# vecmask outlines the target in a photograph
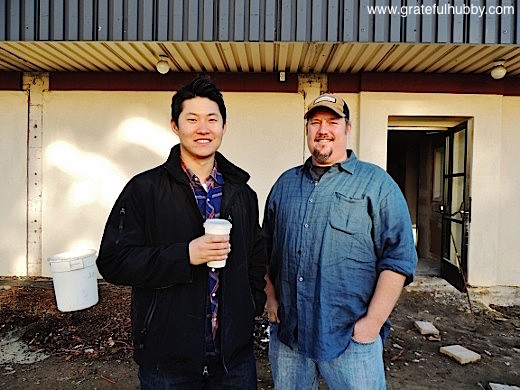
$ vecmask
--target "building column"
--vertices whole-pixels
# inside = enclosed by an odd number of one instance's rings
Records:
[[[318,97],[323,93],[327,92],[328,88],[328,80],[327,75],[323,74],[298,74],[298,91],[303,95],[304,99],[304,112],[306,112],[307,108],[314,99]],[[302,151],[303,161],[305,161],[310,155],[306,143],[306,134],[304,137],[304,142]],[[304,127],[304,135],[306,133]]]
[[[43,124],[43,96],[44,92],[48,91],[49,81],[49,75],[46,73],[25,73],[23,76],[23,87],[28,93],[27,169],[27,276],[40,276],[42,273],[42,186],[43,182],[42,171],[42,146]]]

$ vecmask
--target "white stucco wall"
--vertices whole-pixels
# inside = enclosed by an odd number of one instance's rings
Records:
[[[500,260],[497,269],[497,279],[501,285],[516,286],[520,285],[520,263],[519,259],[520,247],[519,237],[520,233],[520,209],[518,202],[520,195],[520,159],[519,155],[520,147],[520,97],[504,97],[502,111],[502,131],[501,137],[502,147],[500,157],[500,186],[494,192],[499,201],[499,211],[500,224],[498,233],[499,239],[498,245]]]
[[[98,249],[105,221],[114,201],[129,178],[141,171],[160,164],[168,153],[168,146],[174,143],[175,139],[169,128],[168,93],[47,92],[44,101],[44,130],[42,151],[44,187],[42,213],[42,239],[43,275],[51,275],[46,259],[51,255],[76,248],[87,248]]]
[[[160,92],[54,92],[45,94],[44,124],[43,169],[45,188],[43,199],[43,232],[42,243],[44,275],[51,275],[46,259],[49,255],[79,247],[98,249],[104,225],[109,212],[117,196],[129,178],[138,173],[164,162],[172,145],[179,142],[169,128],[171,93]],[[273,93],[226,93],[224,96],[228,113],[228,129],[220,150],[233,162],[251,173],[250,185],[258,192],[261,212],[271,185],[282,171],[302,162],[303,124],[303,98],[301,94]]]
[[[176,139],[169,129],[171,92],[47,92],[44,99],[43,136],[43,206],[42,225],[43,275],[50,276],[47,256],[78,247],[97,249],[107,215],[115,199],[128,179],[137,173],[162,163]],[[417,94],[395,93],[341,94],[349,104],[353,126],[348,145],[363,159],[386,167],[388,116],[452,116],[473,118],[472,215],[468,264],[470,284],[477,286],[520,285],[520,264],[517,260],[520,211],[516,204],[520,188],[518,150],[520,146],[520,134],[518,130],[520,98],[483,95]],[[282,171],[303,162],[305,146],[303,113],[304,103],[303,94],[271,93],[225,93],[228,112],[228,129],[221,150],[228,158],[251,173],[250,185],[258,192],[261,212],[271,185]],[[0,206],[0,275],[26,275],[26,216],[27,98],[25,93],[1,91],[0,96],[0,121],[5,142],[1,144],[0,164],[2,192]]]
[[[509,284],[520,285],[520,274],[511,272],[515,259],[504,253],[500,244],[502,240],[499,232],[503,230],[500,219],[500,174],[501,162],[514,165],[512,155],[507,163],[502,157],[503,133],[514,131],[511,127],[502,130],[502,97],[491,95],[419,94],[394,93],[360,93],[360,158],[386,167],[388,117],[392,115],[401,116],[461,116],[474,117],[473,156],[471,191],[472,201],[472,220],[469,240],[468,281],[471,285],[482,286]],[[508,121],[518,124],[518,113],[513,113],[513,109],[509,107]],[[509,272],[507,280],[504,275]]]
[[[249,183],[258,194],[260,211],[260,223],[262,223],[264,205],[271,187],[280,174],[289,168],[303,163],[302,149],[304,141],[304,109],[303,96],[296,93],[225,93],[224,97],[228,114],[228,128],[220,150],[227,158],[247,171],[251,176]]]
[[[0,186],[1,190],[0,196],[0,275],[18,275],[23,276],[27,275],[26,252],[26,228],[27,194],[26,180],[27,172],[27,123],[28,119],[27,94],[23,92],[16,92],[0,91],[0,125],[2,140],[0,144]]]

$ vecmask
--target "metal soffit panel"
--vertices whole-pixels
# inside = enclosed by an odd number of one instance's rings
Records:
[[[450,73],[469,73],[474,74],[489,73],[495,60],[504,59],[509,76],[520,76],[520,47],[513,45],[427,44],[387,43],[320,43],[298,42],[119,42],[44,42],[1,41],[0,46],[0,71],[22,71],[26,72],[53,71],[146,72],[155,71],[155,65],[160,55],[166,55],[172,71],[179,72],[271,72],[284,71],[294,73],[333,73],[388,72]]]

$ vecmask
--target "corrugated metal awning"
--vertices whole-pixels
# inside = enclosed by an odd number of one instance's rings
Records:
[[[297,42],[126,42],[44,42],[0,41],[0,71],[90,71],[111,72],[116,71],[147,72],[154,71],[160,55],[167,55],[171,71],[178,72],[273,72],[284,71],[294,73],[329,73],[390,72],[451,73],[481,74],[490,72],[495,60],[504,59],[509,76],[520,75],[520,47],[513,45],[428,44],[388,43],[319,43]]]

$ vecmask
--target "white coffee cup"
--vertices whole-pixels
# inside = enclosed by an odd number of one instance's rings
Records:
[[[231,230],[232,224],[228,220],[215,218],[213,219],[207,219],[204,223],[205,234],[220,235],[229,235]],[[217,268],[223,268],[226,264],[226,259],[223,260],[206,262],[208,267]]]

